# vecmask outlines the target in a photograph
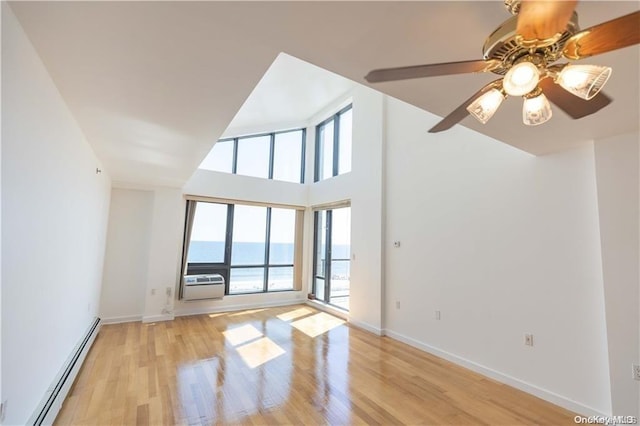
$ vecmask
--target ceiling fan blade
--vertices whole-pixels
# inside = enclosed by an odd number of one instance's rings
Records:
[[[601,92],[590,100],[585,100],[574,95],[567,91],[557,84],[551,78],[547,78],[539,82],[540,87],[549,100],[566,113],[573,119],[578,119],[594,113],[605,107],[612,102],[611,98]]]
[[[469,115],[469,113],[466,108],[470,104],[476,99],[491,89],[497,86],[502,79],[498,79],[486,85],[464,102],[448,115],[444,118],[428,131],[430,133],[438,133],[449,129]]]
[[[630,14],[602,23],[579,32],[568,39],[564,47],[563,54],[567,59],[576,60],[603,53],[640,43],[640,10]]]
[[[493,60],[473,60],[471,61],[465,61],[413,66],[390,68],[373,70],[365,76],[365,80],[370,83],[402,80],[455,74],[479,72],[490,71],[499,65],[501,61]]]
[[[520,37],[523,45],[541,47],[551,44],[556,41],[565,30],[576,6],[577,0],[522,0],[518,14],[517,29],[517,33]]]

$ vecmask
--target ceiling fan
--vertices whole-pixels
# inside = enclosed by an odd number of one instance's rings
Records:
[[[568,62],[553,64],[562,59],[577,60],[640,43],[640,10],[581,31],[578,26],[578,18],[574,9],[578,0],[504,0],[505,6],[512,16],[489,35],[483,46],[483,59],[479,60],[379,69],[371,71],[364,78],[371,83],[476,72],[491,72],[504,76],[487,84],[432,128],[428,132],[435,133],[449,129],[470,114],[484,124],[490,119],[507,96],[520,96],[524,97],[523,110],[523,122],[527,125],[539,125],[551,118],[552,112],[549,100],[575,120],[593,114],[609,104],[613,100],[600,91],[611,74],[611,67],[575,64]]]

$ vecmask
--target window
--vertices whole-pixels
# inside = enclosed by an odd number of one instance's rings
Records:
[[[183,248],[183,271],[187,275],[220,273],[225,279],[226,285],[225,294],[236,294],[291,290],[301,287],[301,270],[297,254],[301,249],[303,210],[273,206],[263,206],[221,203],[189,200],[187,204],[187,218],[185,224],[185,244]]]
[[[279,133],[275,134],[273,162],[273,170],[272,179],[290,182],[298,182],[303,183],[303,167],[304,162],[303,155],[303,149],[301,149],[302,131],[293,132]]]
[[[212,149],[203,161],[199,167],[200,168],[209,170],[229,173],[233,172],[234,142],[233,140],[220,140],[214,145]]]
[[[297,183],[304,183],[304,156],[306,132],[305,129],[286,131],[219,140],[198,168],[209,170],[283,181]]]
[[[350,207],[314,211],[314,268],[313,291],[316,299],[349,311],[350,284],[351,232],[350,234],[351,218]]]
[[[328,119],[321,123],[316,128],[316,141],[315,160],[314,181],[316,182],[351,171],[352,147],[352,106],[350,105]]]
[[[237,144],[238,144],[236,164],[236,174],[264,178],[269,178],[271,140],[271,136],[260,136],[258,137],[251,137],[238,139]]]
[[[226,226],[228,209],[227,205],[211,203],[198,203],[196,207],[191,236],[191,240],[188,253],[188,262],[193,263],[223,263],[225,258]]]

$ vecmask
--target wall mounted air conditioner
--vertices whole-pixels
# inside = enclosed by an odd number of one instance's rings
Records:
[[[183,300],[189,301],[190,300],[216,299],[220,299],[224,296],[225,290],[225,281],[223,276],[219,274],[209,274],[207,275],[185,275],[183,281]]]

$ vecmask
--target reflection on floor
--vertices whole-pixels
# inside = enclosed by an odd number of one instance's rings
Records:
[[[137,323],[109,325],[103,327],[57,419],[56,424],[132,425],[137,424],[165,425],[254,424],[475,424],[573,424],[573,413],[388,338],[380,337],[349,326],[342,320],[307,306],[300,305],[240,312],[183,317],[152,325]]]

